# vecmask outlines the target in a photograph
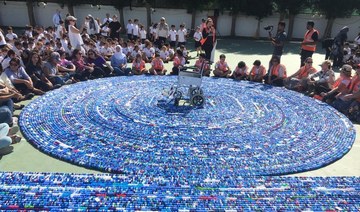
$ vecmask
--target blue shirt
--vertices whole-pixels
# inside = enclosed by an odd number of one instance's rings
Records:
[[[12,83],[14,83],[14,80],[17,79],[30,80],[30,79],[29,75],[28,75],[23,67],[19,66],[17,72],[12,71],[9,67],[5,69],[5,73]]]

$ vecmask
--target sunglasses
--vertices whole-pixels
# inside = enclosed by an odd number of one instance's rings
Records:
[[[15,67],[19,65],[15,63],[10,63],[10,67],[11,66]]]
[[[311,64],[314,62],[311,61],[307,61],[309,62],[305,62]]]

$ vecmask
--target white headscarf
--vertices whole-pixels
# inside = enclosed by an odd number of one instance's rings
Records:
[[[120,45],[116,45],[115,50],[115,52],[113,56],[116,58],[114,59],[121,60],[125,58],[125,55],[122,51],[122,47]]]

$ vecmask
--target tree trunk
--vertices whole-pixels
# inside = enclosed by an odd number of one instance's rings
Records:
[[[255,34],[255,38],[258,39],[260,35],[260,27],[261,19],[256,19],[258,20],[257,27]]]
[[[74,16],[74,8],[72,2],[69,1],[68,4],[68,11],[70,15]]]
[[[324,40],[324,38],[328,38],[331,37],[332,28],[335,20],[335,18],[331,18],[329,19],[328,19],[326,27],[322,37]]]
[[[33,2],[31,0],[27,0],[26,2],[28,13],[29,21],[31,26],[35,26],[36,24],[34,13],[33,6]]]
[[[192,36],[196,30],[196,25],[195,20],[196,22],[195,18],[196,20],[196,11],[194,8],[192,11],[191,25],[191,29],[190,32],[191,30],[191,35],[189,36]]]
[[[284,21],[285,19],[286,13],[284,12],[280,12],[280,16],[279,21]]]
[[[126,31],[125,22],[124,20],[124,16],[123,7],[119,7],[119,20],[122,27],[122,28],[121,32],[125,33]]]
[[[145,6],[146,6],[147,23],[147,25],[146,29],[148,29],[151,25],[152,22],[151,17],[151,3],[150,5],[147,1]]]
[[[289,14],[289,19],[288,34],[288,40],[291,40],[293,35],[294,23],[295,19],[295,15],[291,14]]]
[[[232,12],[231,28],[230,35],[230,36],[234,37],[235,35],[236,22],[237,18],[237,13]]]

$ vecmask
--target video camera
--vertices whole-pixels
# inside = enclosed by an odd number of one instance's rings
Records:
[[[271,25],[264,27],[264,29],[270,32],[273,30],[273,26]]]

